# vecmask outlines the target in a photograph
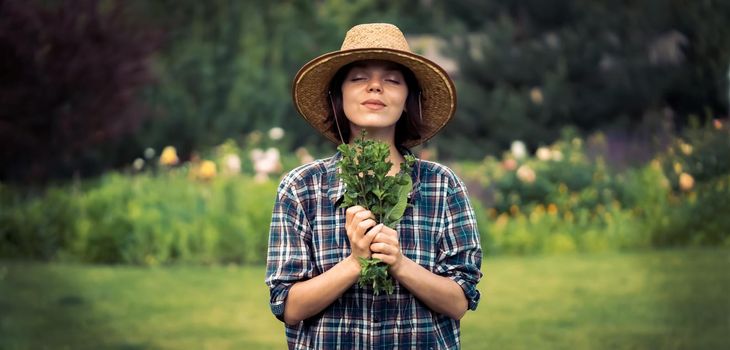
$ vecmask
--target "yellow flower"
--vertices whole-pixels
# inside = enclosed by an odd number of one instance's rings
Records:
[[[167,166],[169,166],[176,165],[179,161],[179,160],[175,147],[171,146],[166,146],[163,150],[159,160],[160,164]]]
[[[538,105],[543,103],[544,97],[541,89],[537,87],[535,87],[530,90],[530,98],[533,103],[538,104]]]
[[[207,160],[205,160],[201,162],[201,163],[198,170],[198,177],[203,180],[209,180],[216,176],[217,171],[216,169],[216,165],[213,161]]]
[[[564,218],[566,222],[572,223],[574,220],[574,216],[572,212],[571,211],[567,211],[566,213],[565,211]]]
[[[538,223],[540,219],[544,216],[544,207],[540,206],[540,207],[533,210],[529,215],[529,220],[534,224]],[[541,208],[542,210],[539,209]]]
[[[552,153],[549,148],[545,147],[539,147],[536,152],[536,156],[539,160],[543,161],[547,161],[551,160],[552,154]]]
[[[613,222],[613,217],[611,213],[609,212],[605,212],[603,216],[606,222],[610,224],[611,223]]]
[[[496,227],[499,228],[504,228],[507,224],[509,220],[509,218],[507,214],[505,213],[503,213],[499,215],[495,223]]]
[[[558,213],[558,209],[556,205],[552,203],[548,205],[548,209],[547,210],[549,214],[554,215]]]
[[[541,215],[545,213],[545,208],[543,204],[539,204],[534,208],[533,212],[535,212]]]
[[[680,148],[683,154],[684,153],[685,155],[689,155],[691,154],[693,150],[693,146],[689,144],[681,142],[683,143],[680,144]]]
[[[680,189],[684,191],[688,191],[692,189],[694,185],[694,178],[689,174],[685,173],[681,173],[679,177],[679,185]]]
[[[601,214],[605,212],[605,208],[602,204],[598,204],[596,208],[596,212],[599,214]]]
[[[661,170],[661,162],[657,159],[653,159],[650,163],[651,168],[655,170]]]
[[[489,208],[487,212],[488,217],[493,219],[497,216],[497,212],[495,208]]]
[[[611,204],[612,208],[615,210],[620,210],[621,208],[621,203],[617,200],[613,200]]]
[[[675,162],[674,165],[674,170],[676,174],[678,174],[682,173],[682,166],[679,162]]]
[[[568,189],[566,184],[564,183],[560,183],[558,187],[558,189],[560,194],[564,194],[567,193]]]

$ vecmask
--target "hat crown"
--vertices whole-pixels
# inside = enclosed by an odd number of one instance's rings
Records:
[[[341,47],[341,50],[363,49],[365,48],[372,49],[374,48],[389,49],[411,52],[410,48],[406,40],[404,35],[399,28],[394,25],[386,23],[371,23],[353,26],[347,33]]]

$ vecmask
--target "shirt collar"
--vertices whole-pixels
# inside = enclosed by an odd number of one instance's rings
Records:
[[[338,205],[338,203],[344,194],[344,182],[336,176],[339,170],[337,166],[338,161],[340,160],[342,156],[339,150],[334,156],[327,160],[324,164],[326,168],[326,175],[327,177],[325,186],[326,186],[328,196],[333,205]]]
[[[337,164],[343,155],[338,151],[335,155],[324,162],[326,170],[326,187],[327,195],[334,206],[338,205],[344,194],[345,186],[343,181],[337,177],[338,169]],[[413,186],[411,191],[409,194],[409,203],[415,203],[420,197],[420,174],[422,170],[422,163],[417,157],[411,175]],[[404,147],[399,148],[399,150],[403,155],[414,155],[411,151]]]

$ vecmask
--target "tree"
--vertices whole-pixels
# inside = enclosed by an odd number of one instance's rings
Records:
[[[727,110],[725,75],[730,56],[729,28],[723,24],[730,16],[730,3],[721,1],[661,1],[647,0],[628,2],[559,0],[551,1],[529,0],[505,1],[453,1],[447,5],[439,3],[452,25],[443,27],[458,30],[441,33],[451,44],[451,53],[458,59],[460,71],[456,78],[460,101],[457,118],[436,141],[443,156],[483,156],[485,150],[493,152],[507,147],[513,139],[522,139],[533,147],[554,141],[564,125],[575,125],[584,133],[609,127],[629,134],[644,124],[655,125],[663,121],[649,119],[668,115],[673,123],[681,127],[691,114],[721,113]]]
[[[85,175],[99,171],[108,163],[101,151],[104,147],[136,130],[145,116],[143,107],[136,98],[138,91],[152,80],[147,61],[155,46],[157,37],[153,32],[128,22],[121,1],[100,2],[91,0],[45,4],[38,1],[0,1],[0,78],[0,161],[3,165],[0,171],[0,181],[42,182],[54,177],[68,177],[74,174]]]
[[[157,59],[159,84],[149,90],[148,100],[160,114],[154,119],[149,120],[139,138],[136,148],[151,146],[158,149],[168,144],[174,144],[185,154],[215,145],[228,138],[240,139],[254,130],[266,130],[274,126],[285,127],[288,142],[295,145],[309,145],[334,150],[327,141],[315,133],[297,114],[291,100],[291,83],[298,69],[309,60],[340,47],[344,32],[356,23],[375,21],[398,21],[399,16],[414,8],[418,1],[407,0],[391,1],[360,0],[356,1],[243,1],[213,0],[204,2],[185,0],[144,2],[136,8],[137,12],[160,24],[168,35]],[[410,27],[418,27],[419,23],[416,16],[404,16]]]

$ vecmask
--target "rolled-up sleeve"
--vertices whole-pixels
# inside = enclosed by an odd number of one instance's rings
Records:
[[[477,285],[482,277],[481,266],[482,253],[479,235],[473,210],[469,201],[465,187],[461,181],[457,179],[455,185],[449,188],[446,204],[445,215],[445,231],[441,241],[440,250],[435,270],[437,274],[450,278],[462,287],[468,302],[469,309],[476,310],[480,297]]]
[[[287,191],[286,185],[282,184],[279,189],[277,199],[274,206],[270,228],[267,257],[266,282],[270,290],[270,305],[272,313],[279,319],[283,321],[285,303],[291,286],[297,282],[312,278],[313,266],[310,256],[310,226],[300,202],[296,200],[292,190]]]

